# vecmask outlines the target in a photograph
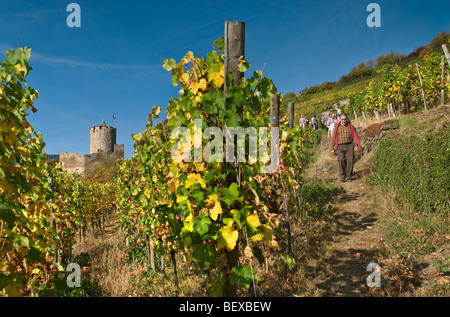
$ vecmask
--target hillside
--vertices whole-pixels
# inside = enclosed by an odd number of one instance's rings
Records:
[[[351,71],[347,74],[342,75],[338,81],[334,82],[327,82],[317,85],[313,85],[302,90],[298,93],[290,92],[284,96],[282,104],[284,106],[292,102],[295,104],[295,116],[299,118],[300,114],[304,114],[308,117],[315,115],[320,115],[325,111],[331,110],[334,105],[347,106],[350,98],[368,86],[371,81],[377,81],[382,77],[383,69],[390,67],[398,66],[402,68],[406,68],[417,63],[420,65],[426,57],[432,54],[443,54],[441,46],[445,44],[449,47],[450,32],[441,31],[436,37],[431,40],[429,44],[417,48],[408,55],[391,52],[385,55],[380,56],[374,60],[370,60],[353,67]],[[447,66],[447,76],[448,74],[448,64]]]

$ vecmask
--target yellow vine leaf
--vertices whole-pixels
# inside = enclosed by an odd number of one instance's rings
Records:
[[[201,172],[205,171],[205,163],[200,163],[195,166],[196,171]]]
[[[176,193],[176,190],[178,186],[179,180],[178,182],[178,178],[175,178],[169,181],[169,183],[170,187],[172,191],[172,192]]]
[[[185,188],[188,188],[195,184],[199,183],[200,184],[202,188],[206,188],[205,180],[204,180],[200,174],[194,173],[189,175],[188,176],[185,182]]]
[[[203,94],[200,92],[199,91],[195,97],[195,101],[197,101],[197,103],[200,103],[202,99]]]
[[[195,59],[194,55],[192,51],[188,51],[185,55],[185,58],[184,56],[183,61],[185,64],[191,62],[192,60],[192,63]]]
[[[191,79],[188,73],[183,73],[181,77],[180,76],[180,81],[182,84],[183,85],[189,86],[191,82]]]
[[[212,220],[216,221],[218,217],[218,215],[222,213],[222,207],[221,207],[219,198],[217,194],[213,194],[208,197],[208,201],[206,205],[210,212],[210,216]]]
[[[272,240],[268,242],[269,246],[275,249],[279,249],[279,245],[278,242],[274,239],[272,239]]]
[[[29,150],[23,147],[19,146],[18,148],[17,146],[17,149],[22,155],[23,156],[27,158],[31,157],[30,156],[30,154]]]
[[[43,276],[42,275],[44,274],[41,275],[42,272],[39,268],[36,268],[32,270],[32,274],[36,274]]]
[[[235,248],[238,238],[238,231],[229,226],[224,226],[226,227],[222,227],[219,231],[220,238],[218,241],[218,247],[219,249],[224,247],[225,246],[229,252]]]
[[[220,70],[217,72],[213,72],[208,74],[208,82],[212,82],[211,81],[218,87],[221,87],[224,82],[224,64],[221,64],[220,66]]]
[[[192,213],[190,214],[188,214],[190,215],[186,217],[184,222],[184,226],[189,232],[193,232],[194,228],[193,230],[193,217]]]
[[[190,163],[181,161],[181,163],[180,161],[177,165],[182,172],[186,172],[190,166]]]
[[[258,233],[257,233],[251,237],[251,240],[255,242],[260,241],[264,241],[268,242],[269,245],[275,248],[279,246],[278,245],[273,236],[273,231],[271,227],[265,224],[260,224],[259,228],[258,229]]]
[[[261,227],[261,224],[258,216],[256,215],[251,215],[247,217],[247,223],[251,226],[255,228],[259,227],[260,225]]]
[[[195,81],[191,84],[189,88],[190,88],[193,94],[195,95],[197,94],[199,89],[205,91],[207,86],[207,81],[203,78],[201,78],[200,81]]]
[[[27,70],[25,66],[19,63],[14,66],[16,68],[16,72],[22,72],[20,71],[24,72],[25,76],[27,74]]]
[[[264,239],[264,235],[260,233],[258,233],[251,237],[251,241],[255,242],[262,241]]]
[[[188,198],[188,196],[178,196],[177,194],[177,198],[176,202],[179,203],[187,200]]]
[[[161,109],[161,106],[157,105],[157,107],[152,110],[153,114],[156,116],[160,113]]]

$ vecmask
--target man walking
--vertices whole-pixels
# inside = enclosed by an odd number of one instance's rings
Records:
[[[318,121],[316,117],[315,118],[315,114],[311,119],[311,125],[313,129],[313,130],[317,130],[318,128]]]
[[[359,139],[355,129],[352,124],[348,120],[346,113],[342,113],[340,122],[338,122],[334,130],[332,141],[333,148],[332,152],[333,154],[336,149],[340,178],[343,182],[352,180],[351,174],[353,170],[354,154],[354,146],[353,142],[355,142],[359,150],[361,150],[361,147]]]

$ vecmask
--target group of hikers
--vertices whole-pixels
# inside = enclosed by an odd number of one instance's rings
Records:
[[[335,124],[337,124],[338,121],[341,115],[342,114],[340,109],[336,106],[335,109],[336,109],[336,113],[328,113],[324,112],[320,120],[320,125],[322,129],[326,129],[328,130],[332,129]],[[300,127],[304,127],[311,126],[312,130],[317,130],[319,127],[318,120],[317,118],[314,114],[309,121],[302,113],[300,120],[299,118],[299,125]],[[330,137],[330,134],[327,136]]]
[[[322,128],[328,130],[328,139],[331,139],[332,148],[331,152],[337,156],[340,180],[343,182],[349,182],[353,180],[354,150],[356,144],[358,151],[362,149],[356,130],[349,120],[347,114],[341,112],[341,110],[336,106],[336,113],[323,113],[320,122]],[[309,125],[315,130],[318,129],[318,123],[317,119],[314,115],[309,122],[302,114],[299,123],[299,127],[305,127]]]

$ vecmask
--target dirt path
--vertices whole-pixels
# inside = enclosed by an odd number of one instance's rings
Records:
[[[376,263],[383,250],[381,239],[383,226],[378,222],[377,205],[363,181],[362,176],[366,174],[370,166],[364,157],[356,162],[354,169],[356,179],[350,182],[341,182],[338,177],[336,157],[330,153],[330,140],[325,137],[321,145],[321,152],[314,171],[316,177],[320,177],[337,186],[342,186],[346,192],[340,195],[334,206],[338,210],[333,215],[334,220],[333,241],[325,247],[323,263],[319,264],[322,272],[320,279],[316,279],[315,286],[322,296],[372,296],[371,290],[367,285],[367,278],[373,271],[367,271],[368,263]]]
[[[81,243],[77,243],[73,248],[73,252],[75,256],[81,253],[88,253],[90,259],[88,267],[83,268],[83,272],[96,279],[101,289],[102,296],[129,296],[129,289],[130,271],[124,263],[126,262],[126,253],[124,239],[124,235],[120,228],[118,217],[114,215],[104,225],[101,230],[96,229],[94,232],[88,232],[85,238]]]

